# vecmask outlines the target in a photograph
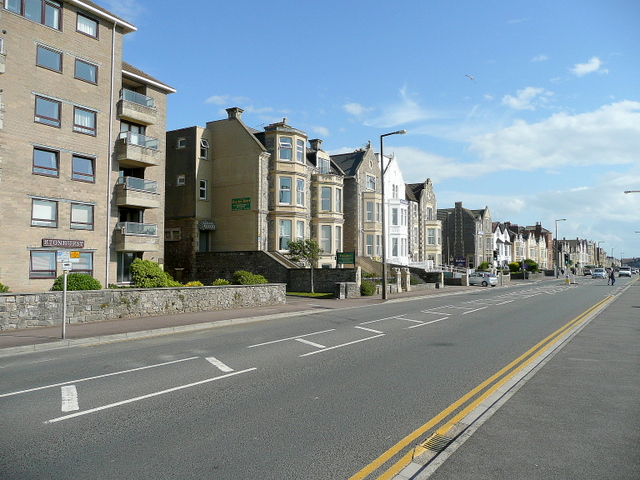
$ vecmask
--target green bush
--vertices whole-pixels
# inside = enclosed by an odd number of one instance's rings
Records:
[[[67,276],[67,290],[71,291],[74,290],[98,290],[102,289],[102,286],[98,280],[86,274],[80,273],[69,273]],[[53,291],[62,291],[63,289],[64,276],[60,274],[56,279],[51,289]]]
[[[360,291],[361,291],[361,295],[366,296],[371,296],[375,294],[376,290],[376,284],[373,282],[366,280],[365,280],[361,282],[361,286]]]
[[[4,293],[9,292],[9,287],[1,283],[0,284],[0,293]]]
[[[268,283],[267,279],[263,276],[258,274],[254,274],[243,270],[235,271],[233,275],[234,280],[234,284],[241,285],[248,285],[263,284]]]
[[[511,273],[516,273],[520,271],[521,267],[519,262],[512,262],[508,264],[509,269]]]
[[[488,271],[489,269],[489,263],[485,261],[484,261],[475,269],[478,271]]]
[[[135,259],[131,264],[130,269],[132,276],[132,284],[138,288],[157,288],[174,287],[183,286],[178,282],[174,281],[171,275],[161,269],[158,263],[147,260]]]
[[[230,285],[231,284],[228,280],[220,278],[218,278],[211,284],[214,286]]]
[[[189,287],[204,286],[204,284],[199,281],[193,281],[189,282],[184,285],[185,287]]]

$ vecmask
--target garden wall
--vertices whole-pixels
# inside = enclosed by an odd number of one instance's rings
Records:
[[[144,289],[110,289],[67,292],[67,313],[68,323],[78,323],[100,321],[119,318],[174,314],[284,304],[286,303],[286,286],[282,284],[264,284],[259,285],[242,286],[238,285],[222,286]],[[30,294],[0,294],[0,330],[56,325],[60,325],[63,313],[62,292],[47,292]]]

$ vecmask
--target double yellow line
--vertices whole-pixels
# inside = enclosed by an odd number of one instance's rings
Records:
[[[436,431],[430,438],[437,436],[443,436],[486,399],[545,352],[573,327],[589,318],[596,311],[612,300],[615,297],[608,296],[581,314],[547,337],[516,359],[453,403],[426,423],[405,437],[348,480],[363,480],[395,457],[410,444],[448,418],[461,408],[465,407],[443,424]],[[412,448],[376,479],[381,480],[389,480],[409,464],[414,457],[419,455],[427,450],[428,440]]]

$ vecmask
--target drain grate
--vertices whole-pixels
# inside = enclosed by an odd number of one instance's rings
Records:
[[[435,433],[424,442],[420,445],[425,449],[440,453],[455,439],[438,433]]]

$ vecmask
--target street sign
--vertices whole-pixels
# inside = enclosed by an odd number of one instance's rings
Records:
[[[337,252],[336,255],[337,260],[337,264],[355,264],[355,252]]]
[[[71,271],[72,269],[72,263],[70,262],[63,262],[62,265],[62,269],[67,271]]]
[[[57,254],[57,261],[58,263],[69,262],[70,260],[70,252],[68,251],[58,251]]]
[[[76,259],[80,258],[80,252],[78,251],[71,251],[70,253],[69,251],[70,257],[71,258],[76,258]]]

